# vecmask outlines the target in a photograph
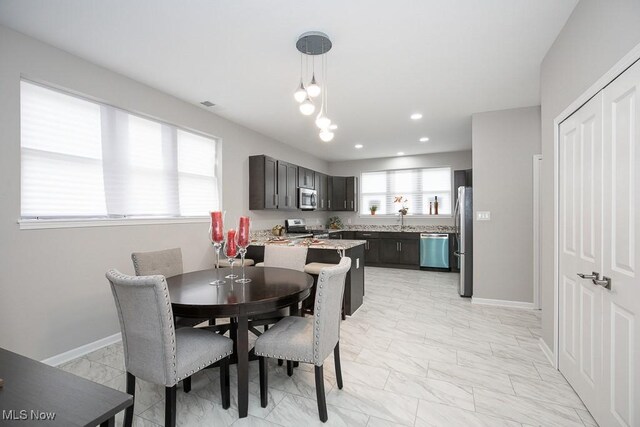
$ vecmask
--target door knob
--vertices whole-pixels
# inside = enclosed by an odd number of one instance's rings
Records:
[[[596,278],[592,279],[592,282],[596,285],[602,286],[606,289],[611,290],[611,278],[604,276],[603,276],[601,280],[600,280]]]
[[[583,279],[590,279],[595,280],[599,279],[599,273],[597,272],[593,272],[590,274],[577,273],[578,277],[582,278]]]

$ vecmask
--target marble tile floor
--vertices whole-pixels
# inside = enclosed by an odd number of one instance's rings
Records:
[[[341,347],[344,389],[337,389],[332,356],[325,361],[325,379],[329,419],[326,426],[591,426],[596,425],[579,398],[560,373],[551,367],[537,344],[540,333],[540,313],[535,311],[476,305],[456,294],[457,274],[366,267],[366,293],[364,305],[341,325]],[[318,419],[312,366],[301,364],[292,378],[272,360],[269,369],[269,407],[260,408],[257,361],[250,364],[250,395],[249,418],[237,419],[236,372],[231,366],[231,408],[224,411],[221,406],[218,369],[206,370],[193,376],[191,393],[178,392],[177,413],[178,424],[184,426],[301,426],[322,425]],[[116,389],[125,390],[125,378],[122,346],[120,342],[64,364],[60,368]],[[134,426],[156,427],[164,422],[164,388],[137,380]],[[121,425],[123,417],[121,413],[116,421]]]

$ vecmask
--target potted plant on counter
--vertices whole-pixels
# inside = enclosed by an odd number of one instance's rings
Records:
[[[375,215],[378,208],[378,206],[376,205],[371,205],[369,209],[370,209],[370,211],[371,215]]]
[[[333,216],[328,218],[327,227],[329,229],[341,229],[343,228],[343,224],[341,220],[338,216]]]

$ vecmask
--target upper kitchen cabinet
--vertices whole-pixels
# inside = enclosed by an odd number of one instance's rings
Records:
[[[357,186],[358,182],[356,177],[329,177],[328,182],[328,191],[329,189],[328,199],[329,203],[328,208],[332,211],[357,211],[357,205],[358,191]]]
[[[280,161],[264,155],[249,156],[249,210],[256,210],[274,209],[289,210],[297,209],[297,173],[298,167],[292,164]]]
[[[314,171],[303,167],[298,167],[298,186],[302,188],[315,189],[317,190],[317,185],[315,181]]]
[[[278,161],[270,157],[263,155],[249,157],[249,210],[278,209]]]
[[[315,172],[314,180],[315,184],[315,188],[317,192],[317,203],[316,210],[322,211],[326,211],[328,208],[328,176],[319,172]]]
[[[466,170],[458,170],[454,171],[454,185],[453,189],[454,189],[453,193],[454,199],[454,206],[456,205],[458,194],[457,195],[459,186],[472,186],[472,169],[468,169]]]
[[[297,186],[298,166],[286,162],[278,161],[278,186],[277,184],[278,192],[278,209],[291,210],[297,209]]]

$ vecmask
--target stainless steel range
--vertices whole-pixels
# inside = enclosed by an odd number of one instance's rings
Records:
[[[307,230],[305,219],[286,219],[285,222],[285,230],[288,235],[292,237],[302,238],[311,237],[322,239],[325,238],[329,238],[329,234],[324,230]]]

